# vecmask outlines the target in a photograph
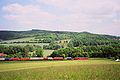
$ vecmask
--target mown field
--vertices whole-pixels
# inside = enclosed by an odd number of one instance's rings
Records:
[[[12,42],[18,42],[19,41],[20,42],[25,41],[29,41],[34,40],[35,37],[29,37],[27,38],[22,38],[18,39],[8,40],[2,41],[5,42],[9,43]]]
[[[7,46],[26,46],[26,45],[38,45],[40,46],[43,47],[43,45],[49,45],[49,43],[11,43],[11,42],[25,42],[28,41],[31,42],[35,40],[35,37],[28,37],[28,38],[20,38],[21,39],[5,40],[0,43],[0,45],[7,45]],[[6,43],[3,42],[6,42]],[[2,43],[2,44],[1,44]],[[6,44],[7,43],[7,44]]]
[[[33,45],[38,45],[42,47],[44,45],[49,45],[49,43],[15,43],[13,44],[0,44],[1,45],[14,46],[20,46]]]
[[[21,61],[23,62],[19,61],[4,62],[0,62],[0,80],[120,80],[120,63],[111,60],[103,59],[90,59],[92,60],[82,61]]]

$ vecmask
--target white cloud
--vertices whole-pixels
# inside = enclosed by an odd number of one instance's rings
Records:
[[[61,23],[65,24],[62,26],[67,26],[71,27],[69,29],[76,31],[81,31],[85,30],[93,32],[104,33],[110,33],[111,31],[111,34],[117,32],[118,32],[120,27],[115,24],[119,22],[115,22],[118,21],[120,16],[116,15],[119,14],[120,14],[120,7],[119,3],[120,4],[119,0],[36,0],[39,2],[43,2],[44,4],[51,5],[55,7],[57,7],[61,9],[66,10],[72,13],[61,17],[60,19]]]
[[[16,21],[18,24],[19,22],[19,25],[23,26],[27,26],[31,27],[36,26],[46,26],[41,24],[46,24],[47,26],[48,23],[56,18],[56,16],[51,14],[47,12],[42,11],[39,6],[31,5],[21,5],[17,3],[13,3],[15,4],[11,4],[3,7],[3,12],[4,10],[7,14],[3,16],[6,18],[6,19]]]
[[[97,10],[98,11],[103,11],[103,13],[107,11],[104,10],[114,10],[118,9],[119,5],[120,4],[116,4],[118,3],[114,0],[61,0],[63,1],[59,0],[36,0],[41,3],[42,2],[49,5],[54,5],[52,6],[58,7],[64,9],[70,10],[72,12],[81,12],[79,13],[84,12],[88,12],[89,13]]]
[[[80,31],[88,31],[102,33],[108,33],[115,34],[116,31],[117,33],[119,29],[116,28],[120,28],[120,27],[116,25],[119,25],[117,21],[119,21],[119,17],[120,17],[118,14],[120,14],[120,4],[119,6],[120,1],[118,0],[36,0],[37,4],[35,5],[32,4],[22,5],[18,3],[10,4],[6,6],[3,7],[3,11],[7,12],[6,13],[4,16],[6,19],[16,21],[17,24],[18,22],[18,25],[25,26],[30,29],[30,28],[34,27],[35,28],[45,29],[56,30],[61,30]],[[59,10],[60,8],[60,12],[59,14],[63,14],[64,15],[61,15],[53,14],[52,11],[53,11],[52,8],[48,11],[42,10],[45,8],[41,8],[44,6],[49,7],[45,5],[48,5],[56,8]],[[108,31],[108,29],[111,29],[114,28],[113,31],[111,30]],[[67,16],[66,13],[64,16],[65,11],[67,12]],[[42,4],[44,4],[43,5],[39,5]],[[113,26],[114,25],[116,26]]]

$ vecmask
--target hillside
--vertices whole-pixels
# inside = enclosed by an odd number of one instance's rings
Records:
[[[14,45],[15,44],[22,43],[22,45],[26,43],[32,44],[36,44],[35,45],[39,43],[46,43],[44,44],[42,44],[42,48],[44,45],[44,49],[54,49],[54,50],[59,48],[72,47],[89,46],[107,45],[120,45],[120,37],[108,35],[95,34],[87,32],[75,32],[59,31],[54,31],[40,30],[32,29],[34,30],[24,31],[0,31],[0,38],[1,42],[0,43],[3,44],[10,44]],[[45,44],[47,43],[47,45]],[[49,43],[49,47],[48,45]]]
[[[31,30],[29,31],[0,31],[0,39],[3,40],[9,40],[22,38],[34,36],[37,34],[44,33],[47,31],[41,30]]]
[[[21,48],[25,48],[24,49],[28,48],[29,45],[30,49],[29,47],[28,51],[30,50],[31,52],[31,46],[33,49],[33,51],[37,49],[38,47],[43,49],[45,54],[48,56],[52,56],[52,57],[56,56],[75,57],[104,57],[111,58],[115,57],[116,58],[120,56],[120,37],[108,35],[95,34],[87,32],[71,32],[55,31],[37,30],[32,30],[28,31],[0,31],[0,35],[1,43],[0,41],[1,48],[2,48],[6,47],[8,48],[8,53],[10,48],[11,51],[13,46],[13,49],[14,47],[16,52],[16,46],[22,50]],[[6,48],[4,49],[5,50],[1,49],[1,53],[2,52],[6,53]],[[14,52],[12,52],[12,53],[16,53]],[[19,52],[18,50],[17,52]],[[6,46],[3,46],[4,45]]]
[[[108,35],[93,34],[88,32],[74,32],[60,31],[51,31],[43,30],[31,29],[33,30],[25,31],[0,31],[0,39],[3,40],[9,40],[22,38],[27,37],[43,36],[44,36],[48,34],[56,35],[59,39],[60,35],[64,34],[66,37],[71,38],[74,36],[79,35],[81,36],[88,35],[92,36],[93,35],[97,37],[99,36],[100,37],[104,37],[114,39],[120,39],[120,37],[119,37]]]

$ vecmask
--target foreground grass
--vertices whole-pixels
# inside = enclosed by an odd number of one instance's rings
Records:
[[[102,60],[100,59],[96,60],[92,59],[93,60],[83,61],[28,61],[18,62],[0,62],[0,80],[120,80],[120,63],[118,62],[111,61],[106,59]]]

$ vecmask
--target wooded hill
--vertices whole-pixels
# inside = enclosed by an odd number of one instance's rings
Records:
[[[75,32],[59,31],[54,31],[40,30],[32,29],[34,30],[26,31],[0,31],[0,39],[1,41],[8,40],[20,39],[25,38],[33,37],[34,38],[28,41],[23,41],[24,44],[25,43],[30,43],[28,42],[37,43],[51,43],[55,41],[65,40],[69,40],[68,45],[69,47],[73,46],[74,47],[82,46],[83,45],[87,46],[88,45],[107,45],[118,44],[116,45],[120,44],[120,37],[116,36],[106,35],[97,34],[93,34],[88,32]],[[18,42],[18,43],[22,43],[23,42]]]
[[[8,46],[1,45],[0,52],[2,52],[8,54],[8,56],[16,57],[23,56],[21,57],[26,57],[30,56],[24,53],[32,52],[31,51],[31,50],[36,51],[38,47],[38,45],[36,49],[36,45],[34,43],[38,44],[39,43],[44,43],[42,49],[46,50],[54,50],[54,52],[50,55],[48,56],[56,57],[54,56],[73,57],[96,57],[109,58],[113,58],[115,59],[120,58],[120,37],[108,35],[95,34],[87,32],[79,32],[55,31],[37,30],[31,30],[29,31],[0,31],[0,37],[1,41],[0,43],[3,44],[7,45]],[[15,43],[19,44],[22,43],[29,43],[29,45],[21,46],[15,46],[16,45]],[[9,44],[12,44],[13,46],[9,46]],[[45,45],[46,42],[49,45]],[[34,45],[30,45],[30,43],[32,44]],[[39,48],[41,48],[40,46],[39,44]],[[16,53],[16,55],[14,54],[12,53]],[[40,50],[41,52],[41,49]],[[22,54],[24,55],[21,55]]]

